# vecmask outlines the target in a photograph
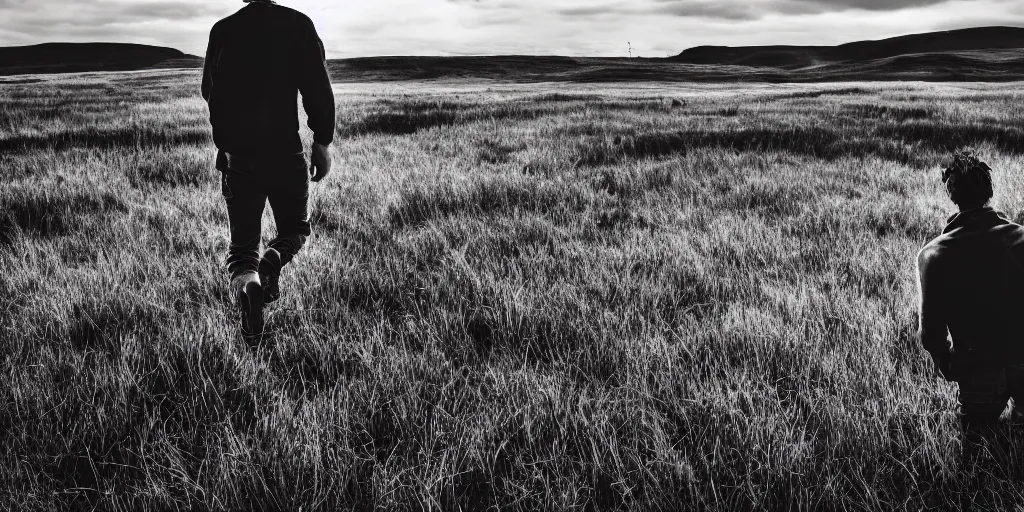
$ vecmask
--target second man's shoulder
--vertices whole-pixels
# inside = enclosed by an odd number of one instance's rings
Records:
[[[929,242],[923,247],[920,250],[917,255],[917,261],[920,268],[934,263],[941,258],[945,248],[943,242],[944,238],[943,236],[939,236]]]
[[[1022,226],[1013,222],[1009,222],[1009,223],[1001,227],[1000,231],[1001,231],[1002,238],[1007,245],[1020,247],[1024,245],[1024,226]]]

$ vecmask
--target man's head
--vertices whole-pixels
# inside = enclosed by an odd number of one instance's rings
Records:
[[[962,211],[985,206],[993,195],[993,187],[990,167],[975,156],[973,152],[963,151],[954,154],[951,164],[942,171],[942,179],[947,193],[950,198]]]

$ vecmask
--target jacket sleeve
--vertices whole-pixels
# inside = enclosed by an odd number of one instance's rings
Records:
[[[333,142],[335,127],[335,101],[326,64],[325,53],[322,43],[311,21],[305,21],[304,32],[299,39],[299,88],[302,98],[303,105],[308,117],[308,127],[312,130],[315,142],[322,145],[328,145]]]
[[[209,103],[212,91],[213,81],[213,72],[215,56],[217,52],[218,43],[216,39],[216,25],[211,31],[205,59],[204,60],[204,67],[201,88],[202,96],[207,103]]]
[[[919,278],[920,304],[919,317],[919,337],[923,347],[927,351],[937,360],[946,360],[950,354],[950,346],[948,338],[948,329],[944,319],[944,301],[941,278],[934,248],[926,248],[919,254],[917,263]]]

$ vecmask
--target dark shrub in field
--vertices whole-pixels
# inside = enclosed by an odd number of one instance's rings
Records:
[[[543,103],[552,102],[556,103],[575,102],[600,102],[604,99],[601,95],[593,94],[567,93],[551,93],[537,96],[530,99],[530,101],[537,103]]]
[[[0,152],[19,152],[37,149],[51,149],[57,151],[74,148],[110,149],[127,148],[145,148],[149,149],[182,145],[206,145],[212,140],[209,130],[196,128],[189,130],[170,130],[157,127],[133,126],[118,126],[114,127],[85,127],[44,134],[20,134],[4,136],[0,135]]]
[[[828,127],[823,125],[793,126],[766,128],[738,128],[727,130],[683,130],[672,132],[646,132],[622,138],[621,144],[610,145],[599,140],[579,145],[577,165],[598,165],[619,163],[626,159],[660,158],[669,155],[683,155],[702,148],[722,148],[742,152],[784,152],[826,159],[876,157],[918,167],[935,165],[943,154],[984,143],[989,143],[1010,154],[1024,154],[1024,130],[1018,127],[989,124],[953,124],[943,121],[923,120],[904,113],[905,117],[893,124],[884,123],[861,132],[855,129]]]
[[[777,218],[793,216],[800,212],[804,204],[813,201],[816,197],[816,192],[801,183],[794,183],[781,180],[759,180],[746,183],[727,193],[721,202],[721,207],[742,211],[752,211],[769,218]]]
[[[419,101],[385,102],[381,109],[365,114],[355,120],[346,122],[338,131],[342,136],[349,137],[372,134],[395,135],[405,135],[440,126],[455,126],[480,121],[530,120],[555,111],[551,108],[520,102],[464,103],[444,101],[427,102]]]
[[[704,148],[721,148],[741,152],[785,152],[827,159],[850,157],[876,156],[903,163],[920,165],[925,155],[918,155],[890,141],[860,137],[832,128],[809,126],[792,126],[773,128],[740,128],[726,131],[682,130],[674,132],[648,132],[629,137],[624,137],[621,144],[611,145],[601,142],[579,145],[577,164],[585,166],[615,164],[627,159],[657,158],[672,155],[682,155]]]
[[[791,99],[811,99],[829,95],[839,96],[865,94],[871,92],[863,88],[853,87],[851,88],[841,88],[807,91],[784,94],[772,96],[772,99],[784,100]]]
[[[458,124],[465,121],[468,117],[455,111],[433,110],[434,111],[386,112],[373,113],[346,125],[341,134],[347,136],[354,136],[366,134],[381,134],[394,135],[411,134],[423,129],[440,126]]]
[[[927,107],[866,104],[859,104],[857,105],[847,105],[846,108],[852,116],[859,118],[876,118],[889,119],[899,122],[910,120],[927,119],[935,116],[936,112],[932,109]]]
[[[175,187],[208,185],[214,183],[219,179],[220,173],[214,169],[214,163],[212,159],[213,151],[195,149],[191,151],[161,151],[149,150],[139,152],[140,158],[138,165],[128,170],[127,177],[132,186],[139,188],[145,188],[153,186]]]
[[[486,139],[478,146],[478,161],[482,163],[500,164],[508,162],[513,154],[524,149],[524,145],[513,146],[494,141],[490,139]]]
[[[876,137],[894,140],[902,140],[909,144],[916,144],[927,150],[946,155],[955,151],[984,144],[991,144],[1001,151],[1014,155],[1024,154],[1024,129],[1020,126],[1000,124],[988,122],[955,123],[946,121],[926,120],[915,120],[897,124],[883,124],[874,131]]]
[[[115,213],[127,211],[127,206],[120,197],[109,192],[75,191],[67,190],[56,192],[23,186],[6,190],[0,193],[0,240],[10,243],[16,229],[31,236],[47,237],[72,234],[80,225],[78,221],[82,215]]]
[[[539,211],[572,210],[585,200],[570,190],[554,186],[542,180],[513,180],[498,178],[487,178],[464,185],[456,186],[449,185],[421,186],[403,191],[398,203],[390,207],[388,215],[393,226],[399,227],[419,225],[435,218],[459,215],[488,215],[495,212],[511,210]]]
[[[141,330],[156,331],[171,318],[171,313],[150,304],[141,304],[115,299],[105,300],[97,296],[90,296],[72,304],[68,318],[62,327],[59,322],[49,333],[51,338],[58,342],[66,343],[80,351],[93,351],[103,353],[113,358],[120,357],[123,348],[122,341],[127,335]]]

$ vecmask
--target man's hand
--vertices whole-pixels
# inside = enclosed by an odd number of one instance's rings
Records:
[[[332,164],[332,158],[328,146],[315,143],[312,146],[310,175],[311,173],[311,181],[318,182],[330,173]]]

